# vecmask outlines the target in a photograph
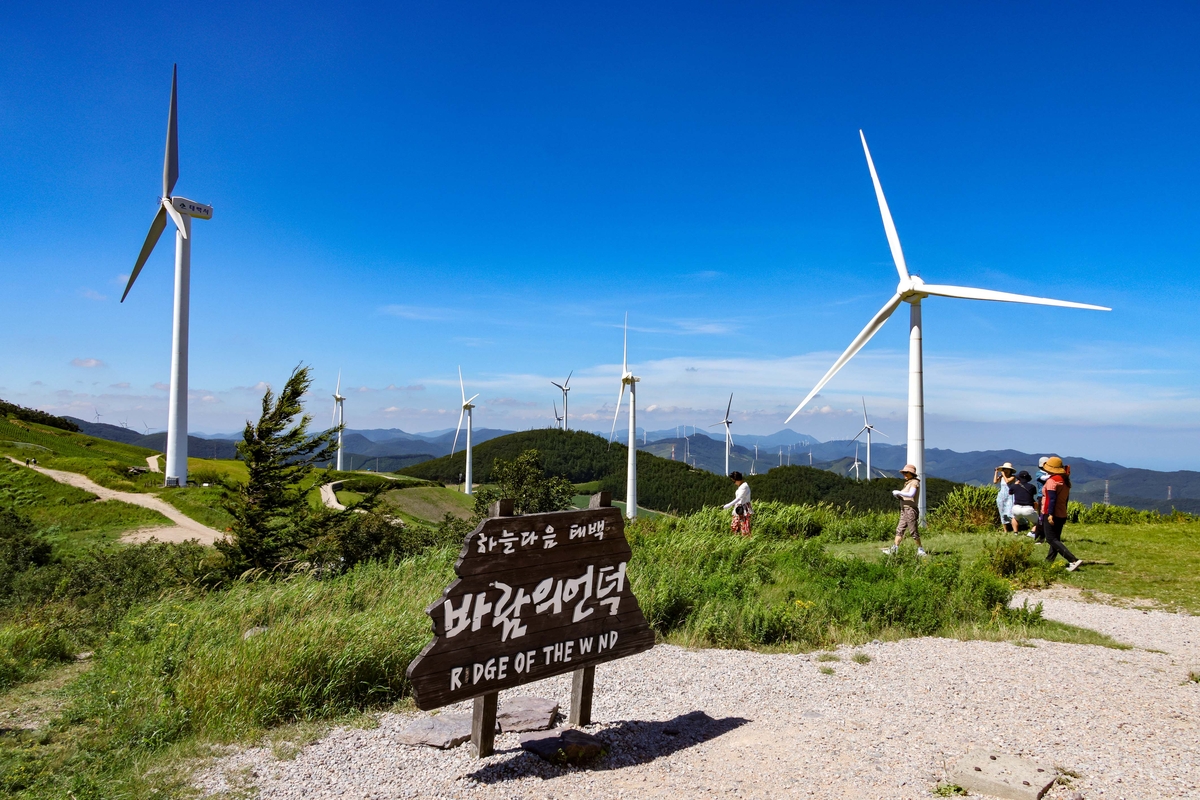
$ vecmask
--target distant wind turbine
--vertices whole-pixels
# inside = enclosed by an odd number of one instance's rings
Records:
[[[99,423],[102,416],[96,407],[95,409],[94,407],[95,417],[95,423]]]
[[[1106,311],[1112,310],[1106,307],[968,287],[927,284],[918,276],[910,275],[903,254],[897,232],[863,133],[860,129],[860,136],[872,180],[886,235],[899,277],[896,292],[875,315],[788,418],[789,422],[877,332],[902,303],[908,303],[910,308],[909,355],[909,393],[907,459],[916,467],[920,483],[919,514],[923,524],[926,512],[926,484],[924,466],[924,425],[921,300],[930,296],[1032,304]]]
[[[863,410],[863,426],[853,439],[857,440],[865,431],[867,437],[866,440],[866,468],[867,480],[871,481],[871,439],[872,433],[877,433],[888,438],[887,435],[878,430],[873,426],[869,422],[865,405],[865,397],[862,398]]]
[[[731,393],[726,412],[722,421],[713,424],[708,427],[715,427],[719,425],[724,425],[725,429],[725,474],[728,475],[730,471],[730,459],[732,443],[730,428],[732,421],[729,416],[730,412],[733,394]]]
[[[626,386],[629,390],[628,455],[626,501],[626,515],[630,520],[637,517],[636,475],[636,383],[640,381],[630,370],[628,364],[628,314],[626,313],[624,329],[624,338],[623,361],[620,391],[612,428],[610,432],[610,443],[615,433],[615,428]]]
[[[172,352],[164,478],[166,486],[185,486],[187,481],[187,443],[188,345],[190,290],[191,219],[212,219],[212,208],[185,198],[171,195],[179,176],[177,120],[177,66],[173,71],[163,175],[162,195],[159,199],[159,207],[123,293],[121,303],[125,299],[166,227],[168,216],[176,226],[176,245]]]
[[[554,417],[556,421],[556,428],[561,428],[566,429],[563,425],[564,419],[565,421],[565,416],[560,416],[557,411],[557,407],[555,402],[552,402],[554,410]],[[565,400],[565,394],[564,397]]]
[[[861,463],[858,456],[859,446],[856,442],[856,447],[854,461],[850,468],[853,469],[855,475],[855,479],[859,480],[860,475],[859,474],[860,465]]]
[[[456,451],[457,440],[462,427],[464,416],[466,420],[465,469],[465,492],[468,496],[473,494],[472,483],[472,411],[475,407],[471,402],[478,397],[478,393],[467,399],[465,395],[465,389],[462,378],[461,367],[459,367],[460,389],[462,404],[451,455]]]
[[[562,385],[553,381],[549,381],[561,390],[564,403],[564,408],[561,420],[563,430],[569,430],[568,409],[568,395],[570,390],[569,383],[570,379],[573,374],[573,369]]]
[[[342,428],[344,424],[344,403],[345,397],[340,395],[340,369],[333,398],[335,401],[333,412],[333,420],[331,424],[338,426],[336,468],[339,472],[343,470],[343,443],[342,439],[343,435]]]

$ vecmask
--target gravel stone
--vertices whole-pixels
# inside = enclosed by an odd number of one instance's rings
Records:
[[[810,656],[664,646],[597,667],[591,733],[604,741],[608,754],[586,769],[553,765],[521,749],[517,734],[499,734],[494,755],[476,760],[468,746],[445,751],[399,746],[400,732],[425,713],[383,714],[376,729],[336,728],[289,760],[276,760],[270,746],[252,747],[215,760],[195,776],[195,785],[206,795],[234,789],[249,773],[260,800],[322,800],[326,798],[602,798],[679,798],[727,796],[742,798],[927,798],[955,762],[977,748],[1009,753],[1081,775],[1050,789],[1044,797],[1065,800],[1077,792],[1093,800],[1200,797],[1200,685],[1182,680],[1179,671],[1200,661],[1200,618],[1079,602],[1051,595],[1027,595],[1032,602],[1044,601],[1044,616],[1101,631],[1141,649],[1126,650],[1032,640],[1032,648],[997,642],[920,638],[841,649],[843,664],[834,676],[821,675]],[[571,676],[564,675],[502,693],[501,700],[535,695],[569,705]],[[872,656],[868,665],[847,660],[857,650]],[[438,713],[470,713],[469,702]]]

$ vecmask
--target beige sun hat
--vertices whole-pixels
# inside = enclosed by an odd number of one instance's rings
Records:
[[[1015,472],[1015,468],[1010,461],[1004,463],[996,469],[1002,470],[1006,470],[1010,471]]]
[[[916,477],[917,471],[915,465],[911,464],[907,464],[899,471],[903,474],[910,474]]]
[[[1048,458],[1042,468],[1045,471],[1051,474],[1064,474],[1066,469],[1061,458],[1056,456]]]

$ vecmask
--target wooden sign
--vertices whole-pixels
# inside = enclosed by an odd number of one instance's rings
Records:
[[[655,639],[628,584],[627,567],[631,555],[620,510],[608,505],[608,492],[593,497],[590,509],[511,517],[511,500],[469,534],[454,570],[458,577],[426,611],[432,619],[435,638],[410,665],[407,672],[418,708],[427,710],[576,670],[578,699],[590,703],[592,669],[596,664],[651,649]],[[572,712],[573,721],[581,714],[578,702]]]

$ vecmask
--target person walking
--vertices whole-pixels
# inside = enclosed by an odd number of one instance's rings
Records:
[[[1068,561],[1068,571],[1074,571],[1082,565],[1082,560],[1076,558],[1061,541],[1062,530],[1066,522],[1070,490],[1069,469],[1064,466],[1060,457],[1048,457],[1042,469],[1050,475],[1045,484],[1042,502],[1042,533],[1049,547],[1049,552],[1046,561],[1052,564],[1060,554]]]
[[[1033,532],[1036,527],[1039,515],[1036,506],[1036,488],[1031,484],[1032,479],[1029,472],[1023,470],[1017,474],[1015,482],[1011,485],[1010,492],[1012,498],[1011,517],[1012,530],[1014,534],[1019,533],[1019,522],[1024,519],[1030,527],[1029,537],[1036,536]]]
[[[911,536],[917,546],[917,553],[920,557],[926,555],[921,542],[918,525],[918,503],[920,491],[920,482],[914,465],[906,464],[900,471],[906,482],[903,489],[893,490],[892,494],[900,500],[901,506],[900,518],[896,531],[894,543],[890,548],[883,549],[884,554],[895,555],[906,533]]]
[[[735,497],[733,501],[724,505],[723,508],[732,509],[731,529],[733,533],[747,537],[751,536],[751,518],[753,513],[751,503],[751,488],[739,471],[732,471],[729,475],[736,487]]]
[[[1011,487],[1015,480],[1015,470],[1011,462],[1006,462],[994,470],[993,485],[998,484],[997,504],[1003,530],[1007,531],[1012,515],[1013,500],[1011,494]]]
[[[1045,541],[1042,532],[1042,518],[1040,512],[1044,495],[1044,485],[1051,475],[1044,470],[1044,466],[1049,458],[1044,456],[1039,458],[1038,463],[1038,471],[1034,479],[1035,495],[1035,508],[1039,510],[1039,516],[1038,521],[1033,530],[1034,538],[1035,543]]]

